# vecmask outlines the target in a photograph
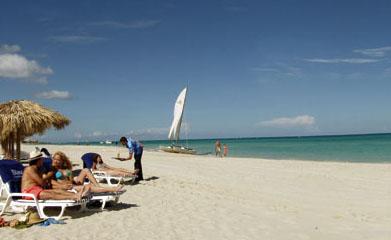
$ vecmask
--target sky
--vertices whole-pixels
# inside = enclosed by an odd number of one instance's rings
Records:
[[[141,140],[166,139],[172,119],[175,100],[182,89],[188,85],[188,93],[181,137],[198,138],[259,137],[375,133],[391,132],[391,32],[388,27],[391,23],[391,1],[372,1],[302,1],[298,0],[250,1],[221,0],[217,1],[155,1],[151,0],[123,1],[84,0],[72,1],[15,1],[0,0],[0,103],[15,99],[28,99],[60,112],[71,119],[72,123],[62,131],[51,130],[36,139],[56,142],[113,140],[125,134]]]

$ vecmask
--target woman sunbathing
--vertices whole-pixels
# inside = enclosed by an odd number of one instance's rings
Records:
[[[82,169],[78,175],[79,176],[72,176],[72,165],[68,157],[62,152],[58,151],[53,156],[53,160],[52,165],[54,173],[54,177],[52,181],[53,188],[68,189],[74,189],[79,192],[83,187],[87,188],[89,190],[93,193],[110,192],[117,192],[122,191],[123,186],[113,187],[101,187],[95,178],[88,169]],[[87,178],[90,183],[85,185],[84,183]]]
[[[93,162],[92,166],[92,170],[104,171],[105,172],[110,175],[115,176],[128,177],[132,177],[136,176],[136,172],[130,171],[122,168],[118,168],[112,167],[104,163],[101,156],[99,154],[95,154],[92,158]]]

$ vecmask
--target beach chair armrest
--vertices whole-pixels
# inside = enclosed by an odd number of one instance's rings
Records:
[[[9,196],[12,197],[25,197],[32,198],[32,200],[36,201],[34,202],[38,202],[38,201],[34,194],[28,193],[10,193]]]

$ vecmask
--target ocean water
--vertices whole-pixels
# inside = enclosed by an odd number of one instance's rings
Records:
[[[367,134],[365,135],[318,136],[304,137],[287,137],[265,138],[248,138],[226,139],[219,139],[223,144],[227,144],[229,149],[229,156],[236,157],[264,158],[277,160],[282,159],[303,160],[326,161],[358,162],[379,163],[385,162],[391,163],[391,134]],[[196,149],[199,154],[214,155],[214,144],[217,139],[202,139],[196,140],[181,141],[180,144]],[[146,149],[152,150],[156,150],[161,146],[166,146],[170,145],[170,141],[142,141]],[[88,143],[96,145],[100,143]]]

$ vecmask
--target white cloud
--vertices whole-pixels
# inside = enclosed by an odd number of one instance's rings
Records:
[[[314,125],[315,123],[315,119],[313,116],[305,115],[300,115],[302,116],[290,117],[285,117],[277,118],[267,121],[263,121],[257,124],[258,126],[269,127],[291,128],[298,127],[309,127]]]
[[[312,59],[303,59],[308,62],[319,63],[333,64],[342,63],[357,64],[361,64],[379,62],[379,60],[377,59],[356,58],[348,58],[342,59],[344,58],[327,59],[316,58]]]
[[[0,46],[0,54],[9,53],[17,53],[17,52],[21,51],[21,50],[20,46],[16,45],[9,45],[5,44]]]
[[[128,22],[108,21],[104,21],[92,23],[88,24],[91,26],[105,27],[121,29],[142,29],[154,27],[160,23],[160,21],[158,20],[140,20],[136,21]]]
[[[54,73],[50,67],[45,68],[40,66],[35,60],[28,60],[24,56],[17,54],[13,54],[7,53],[5,54],[0,54],[0,77],[7,78],[25,79],[34,82],[43,83],[47,83],[45,75],[48,75]]]
[[[38,93],[35,96],[39,98],[48,99],[55,99],[68,100],[72,98],[71,94],[67,91],[62,91],[52,90],[50,91]]]
[[[352,52],[358,53],[372,57],[383,57],[388,53],[386,52],[391,52],[391,46],[388,46],[379,48],[361,49],[357,49]]]
[[[61,43],[90,43],[99,42],[107,40],[106,38],[100,37],[89,36],[75,35],[69,35],[65,36],[53,36],[48,39],[51,41]]]

